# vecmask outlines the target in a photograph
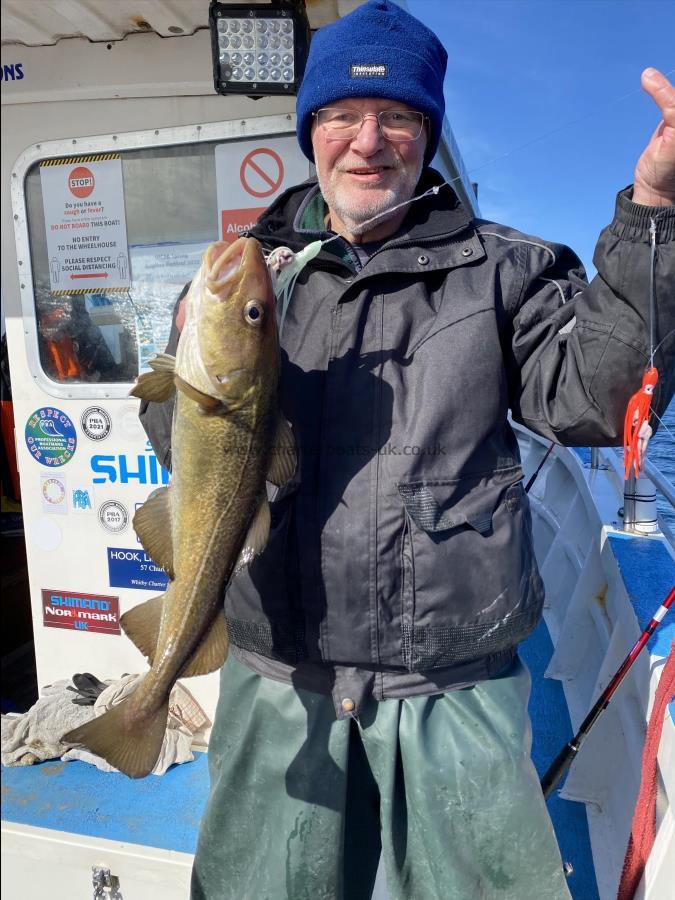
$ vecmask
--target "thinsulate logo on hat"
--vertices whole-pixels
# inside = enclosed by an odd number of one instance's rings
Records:
[[[369,77],[377,77],[386,78],[388,75],[388,67],[384,64],[368,64],[364,65],[360,64],[352,64],[350,67],[350,78]]]

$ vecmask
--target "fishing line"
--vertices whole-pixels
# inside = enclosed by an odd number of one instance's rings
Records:
[[[432,188],[419,195],[415,196],[384,211],[360,224],[364,226],[372,224],[384,216],[389,216],[394,212],[403,207],[432,194],[436,195],[442,187],[450,187],[463,179],[464,175],[471,175],[487,167],[527,148],[542,140],[597,115],[599,111],[595,110],[547,131],[503,153],[465,171],[465,173]],[[642,93],[642,88],[637,88],[607,102],[599,108],[603,111],[619,103],[636,94]],[[337,239],[341,235],[335,235],[323,241],[324,246],[331,241]],[[675,72],[675,68],[663,73],[667,78]]]
[[[651,249],[650,264],[650,283],[649,287],[650,295],[650,303],[649,307],[650,321],[650,357],[649,368],[653,367],[656,352],[669,335],[667,335],[655,346],[656,295],[655,286],[655,277],[657,234],[657,228],[656,223],[659,217],[663,215],[664,211],[650,218],[650,230],[649,228]],[[655,411],[654,407],[650,405],[650,413],[655,417],[675,444],[675,436]]]
[[[656,217],[651,217],[649,230],[650,238],[650,281],[649,285],[650,297],[650,303],[649,307],[650,313],[650,367],[654,367],[655,343],[655,314],[656,310],[655,291],[655,283],[656,247]]]
[[[675,435],[652,408],[651,412],[675,443]]]

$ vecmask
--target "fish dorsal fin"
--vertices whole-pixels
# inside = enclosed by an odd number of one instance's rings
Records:
[[[153,402],[163,402],[169,399],[175,392],[174,376],[175,372],[175,358],[168,354],[162,353],[153,358],[149,363],[152,371],[141,374],[130,392],[131,395]]]
[[[125,633],[147,659],[152,667],[156,649],[160,626],[163,606],[163,595],[159,595],[130,609],[120,618],[120,623]]]
[[[165,570],[173,581],[174,576],[173,567],[173,548],[171,528],[171,501],[172,491],[170,486],[163,486],[152,492],[134,516],[132,524],[145,550],[155,563]]]
[[[280,414],[278,418],[276,433],[273,441],[271,461],[267,476],[267,480],[278,486],[282,486],[292,479],[296,469],[297,461],[294,436],[290,425],[286,419]]]
[[[207,411],[211,411],[223,405],[221,401],[197,389],[176,374],[175,379],[176,387],[184,394],[195,402],[201,407]]]
[[[247,536],[233,569],[231,578],[248,565],[265,547],[268,541],[271,521],[269,505],[265,495],[261,501],[251,522]]]
[[[180,673],[181,677],[191,677],[210,673],[222,667],[227,657],[229,643],[224,614],[221,609],[217,614],[209,629],[203,638],[194,654],[190,658]]]

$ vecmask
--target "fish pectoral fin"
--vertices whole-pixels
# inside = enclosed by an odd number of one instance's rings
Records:
[[[266,497],[263,497],[252,520],[244,543],[233,568],[231,578],[235,577],[241,570],[248,566],[251,562],[265,547],[268,541],[271,522],[269,505]]]
[[[210,673],[222,667],[227,657],[229,642],[224,614],[220,610],[197,649],[181,671],[180,677],[191,677]]]
[[[176,387],[185,395],[197,403],[200,407],[206,411],[211,412],[224,406],[220,400],[205,393],[197,389],[176,374],[175,379]]]
[[[294,436],[290,425],[286,419],[280,414],[278,418],[276,432],[273,442],[270,467],[266,479],[279,487],[291,480],[296,471],[297,459]]]
[[[143,712],[133,713],[135,691],[130,696],[102,715],[66,733],[60,740],[65,743],[82,746],[104,759],[113,766],[132,778],[141,778],[152,772],[159,758],[167,725],[169,704],[168,697],[158,708],[147,713]]]
[[[162,486],[151,493],[143,505],[138,509],[133,518],[132,524],[145,550],[155,563],[165,570],[173,581],[174,576],[173,565],[173,546],[171,528],[171,500],[172,492],[170,486]]]
[[[152,665],[154,659],[160,627],[163,605],[163,595],[159,595],[132,608],[121,617],[120,623],[125,633]]]
[[[139,376],[134,386],[129,393],[133,396],[153,402],[163,402],[169,399],[174,395],[176,388],[174,377],[174,358],[166,354],[162,354],[151,361],[150,365],[153,371],[144,373]]]

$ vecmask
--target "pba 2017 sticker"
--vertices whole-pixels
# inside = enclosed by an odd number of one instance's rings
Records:
[[[98,515],[99,521],[103,528],[110,532],[115,533],[121,532],[127,527],[128,519],[128,514],[126,509],[122,504],[117,501],[106,501],[99,506]]]
[[[75,427],[69,416],[62,411],[52,407],[42,407],[35,411],[28,420],[25,427],[25,436],[26,444],[31,455],[38,463],[51,468],[62,466],[68,462],[74,455],[77,443]]]
[[[66,481],[62,476],[56,475],[41,475],[41,486],[42,508],[44,513],[51,514],[58,514],[62,515],[67,513],[67,502]]]
[[[106,438],[110,433],[112,424],[110,416],[103,408],[97,406],[93,406],[86,409],[81,417],[81,426],[85,436],[94,441],[100,441]]]

